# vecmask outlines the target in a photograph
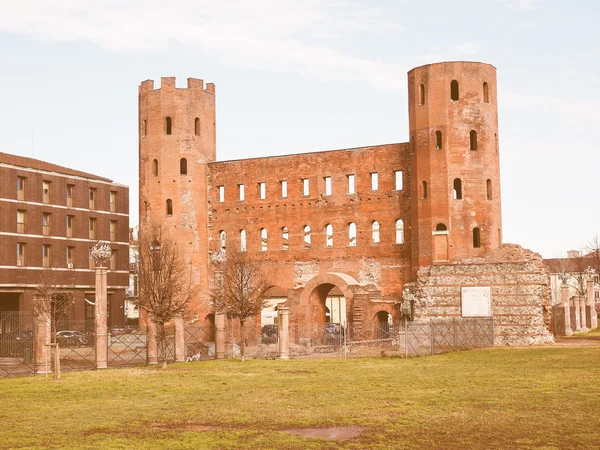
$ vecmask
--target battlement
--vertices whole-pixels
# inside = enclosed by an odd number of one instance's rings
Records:
[[[207,83],[205,88],[204,81],[205,80],[193,78],[187,78],[187,88],[176,88],[176,77],[161,77],[160,89],[154,89],[154,80],[146,80],[141,83],[139,87],[139,94],[154,90],[171,91],[188,89],[193,90],[202,90],[209,93],[215,93],[215,83]]]

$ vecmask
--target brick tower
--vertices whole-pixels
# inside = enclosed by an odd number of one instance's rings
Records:
[[[417,67],[408,73],[410,147],[411,155],[411,224],[412,264],[414,273],[420,266],[443,261],[454,261],[486,254],[500,245],[502,240],[496,82],[496,69],[491,65],[473,62],[444,62]]]
[[[153,221],[165,224],[179,244],[186,261],[190,264],[192,284],[199,287],[199,296],[189,308],[197,311],[203,308],[198,304],[207,291],[208,241],[208,206],[207,163],[215,160],[216,152],[215,85],[209,82],[205,89],[203,80],[189,78],[185,89],[175,87],[175,78],[161,78],[161,88],[155,90],[153,80],[142,81],[139,90],[139,157],[140,225],[141,231]]]

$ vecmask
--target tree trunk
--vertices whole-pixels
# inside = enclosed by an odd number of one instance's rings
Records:
[[[244,331],[244,322],[246,322],[242,319],[240,319],[240,338],[241,342],[240,343],[240,347],[241,361],[245,363],[245,352]]]
[[[167,369],[167,351],[166,347],[167,343],[166,340],[165,327],[165,323],[162,321],[157,324],[158,326],[158,342],[159,344],[161,365],[162,369]]]

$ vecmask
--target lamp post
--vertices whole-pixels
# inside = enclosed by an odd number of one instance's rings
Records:
[[[99,241],[91,248],[91,257],[96,261],[95,274],[95,292],[96,296],[95,303],[96,363],[96,369],[102,369],[107,368],[108,339],[107,326],[107,270],[104,263],[112,256],[112,250],[109,244],[103,241]]]

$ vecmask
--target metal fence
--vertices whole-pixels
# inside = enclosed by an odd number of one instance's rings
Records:
[[[29,312],[9,311],[0,311],[0,378],[11,376],[26,375],[32,373],[34,369],[33,365],[34,345],[34,319],[33,314]]]

